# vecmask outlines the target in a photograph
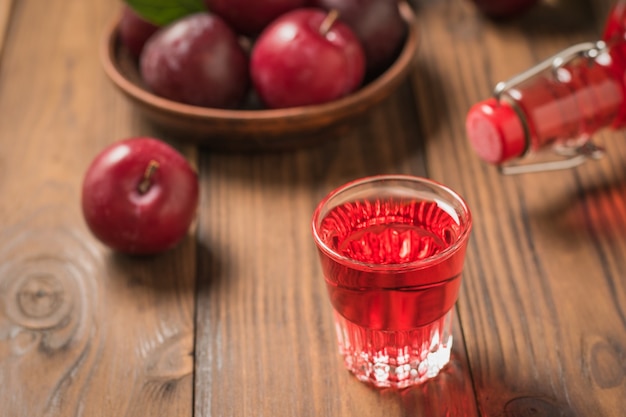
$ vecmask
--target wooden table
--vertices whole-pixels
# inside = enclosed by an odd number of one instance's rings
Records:
[[[522,18],[499,24],[482,17],[467,0],[415,0],[421,39],[419,55],[407,83],[353,131],[312,148],[272,154],[222,154],[178,144],[198,169],[201,181],[201,202],[194,232],[179,247],[159,257],[135,258],[112,253],[93,238],[82,220],[79,204],[81,179],[90,160],[106,145],[128,136],[156,134],[154,129],[107,80],[99,63],[98,46],[103,29],[119,9],[111,0],[0,0],[0,215],[0,416],[504,416],[624,417],[626,411],[626,140],[623,132],[603,131],[596,139],[607,147],[607,158],[559,173],[506,177],[479,160],[470,149],[464,133],[464,118],[469,105],[488,96],[496,83],[574,43],[598,39],[611,0],[547,0]],[[336,351],[332,317],[309,228],[313,207],[331,189],[354,178],[381,173],[407,173],[427,176],[450,185],[467,199],[475,219],[457,311],[453,360],[442,375],[423,386],[398,392],[372,390],[346,372]]]

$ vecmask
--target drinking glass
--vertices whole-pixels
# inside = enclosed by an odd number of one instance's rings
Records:
[[[347,367],[358,379],[380,387],[402,388],[421,383],[435,376],[449,362],[452,344],[451,328],[472,221],[470,212],[464,200],[450,188],[429,179],[406,175],[382,175],[359,179],[344,185],[333,191],[320,202],[313,215],[312,230],[335,319],[339,350]]]

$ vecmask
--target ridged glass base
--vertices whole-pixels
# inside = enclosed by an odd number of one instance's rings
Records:
[[[340,354],[343,355],[346,367],[360,380],[378,387],[404,388],[421,383],[436,376],[445,365],[449,362],[453,338],[451,332],[453,308],[449,312],[436,321],[426,326],[405,331],[385,331],[368,329],[357,325],[345,319],[339,314],[335,312],[336,328]]]

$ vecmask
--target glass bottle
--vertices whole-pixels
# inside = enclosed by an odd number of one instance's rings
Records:
[[[604,152],[590,140],[592,134],[603,128],[619,129],[626,126],[626,1],[621,1],[614,6],[607,20],[601,40],[574,45],[507,81],[500,83],[495,87],[493,97],[478,103],[471,107],[467,115],[466,128],[467,135],[477,155],[487,162],[499,165],[503,173],[518,173],[569,168],[591,158],[599,158]],[[515,163],[529,160],[528,155],[548,147],[564,158],[552,161],[523,164]]]

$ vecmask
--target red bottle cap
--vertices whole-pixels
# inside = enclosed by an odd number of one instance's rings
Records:
[[[466,131],[471,144],[478,156],[489,163],[498,164],[510,159],[520,156],[525,152],[527,145],[526,133],[523,125],[518,115],[510,105],[503,102],[498,102],[494,97],[476,104],[469,110],[466,120]]]

